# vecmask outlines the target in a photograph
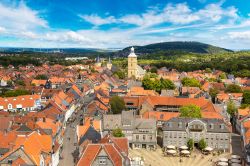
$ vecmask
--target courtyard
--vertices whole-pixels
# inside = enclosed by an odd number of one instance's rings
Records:
[[[176,157],[164,156],[161,148],[159,146],[156,151],[152,151],[144,149],[131,149],[129,150],[129,154],[130,158],[138,157],[142,157],[144,160],[144,165],[147,166],[167,166],[165,165],[172,166],[213,166],[215,161],[216,161],[220,158],[229,158],[231,154],[227,153],[221,153],[223,154],[213,156],[212,154],[206,155],[201,154],[198,150],[194,150],[191,155],[190,157]],[[180,159],[182,160],[180,163]]]

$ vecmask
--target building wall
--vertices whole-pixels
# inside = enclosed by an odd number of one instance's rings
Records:
[[[137,77],[137,57],[128,57],[128,78],[131,78],[132,76]]]
[[[102,161],[105,161],[105,164],[102,165],[109,166],[114,166],[112,162],[109,158],[106,152],[102,149],[101,151],[95,159],[92,164],[92,166],[100,166],[98,165],[103,166],[99,163]]]
[[[197,132],[191,132],[189,133],[185,131],[164,131],[163,134],[163,146],[165,147],[169,145],[173,145],[179,147],[185,145],[187,145],[187,141],[191,138],[193,139],[195,143],[198,143],[200,139],[205,139],[207,146],[211,147],[215,149],[220,150],[230,151],[231,139],[231,134],[229,133],[215,133]]]

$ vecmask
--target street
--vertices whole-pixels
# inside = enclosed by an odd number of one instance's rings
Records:
[[[77,144],[76,131],[76,126],[79,124],[81,115],[83,115],[83,110],[87,108],[84,107],[86,106],[94,99],[94,95],[86,95],[81,102],[85,102],[84,103],[80,103],[81,106],[79,110],[72,114],[72,119],[76,119],[72,122],[68,123],[66,129],[63,140],[63,145],[62,158],[60,161],[59,166],[73,166],[74,164],[73,152],[74,152],[78,145]]]

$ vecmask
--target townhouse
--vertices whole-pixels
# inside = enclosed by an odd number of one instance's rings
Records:
[[[0,110],[15,112],[18,111],[25,111],[29,112],[30,111],[34,111],[41,108],[41,96],[39,95],[22,95],[24,96],[10,97],[0,98]]]

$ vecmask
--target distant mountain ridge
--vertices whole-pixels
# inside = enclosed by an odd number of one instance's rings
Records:
[[[221,53],[230,52],[234,52],[231,50],[203,43],[197,42],[192,42],[190,41],[186,42],[180,41],[176,41],[174,42],[168,42],[156,43],[143,46],[132,46],[135,48],[135,52],[139,54],[148,54],[160,52],[175,52],[190,53],[209,54]],[[126,56],[129,54],[131,46],[129,47],[127,47],[122,50],[117,52],[116,55],[117,56]]]

